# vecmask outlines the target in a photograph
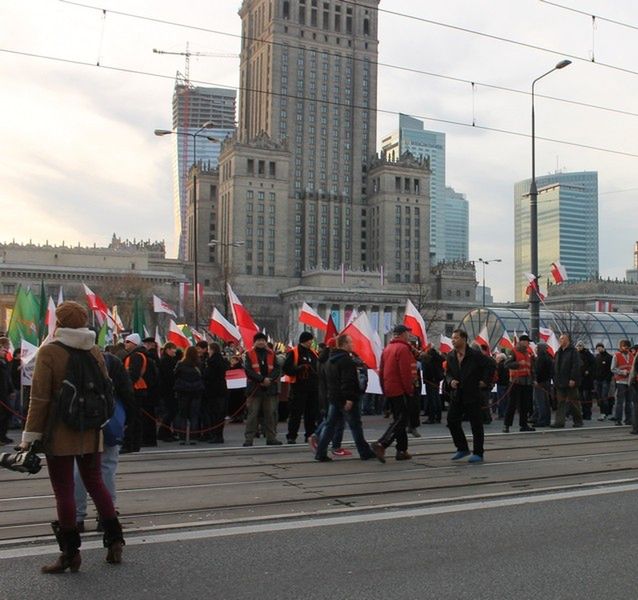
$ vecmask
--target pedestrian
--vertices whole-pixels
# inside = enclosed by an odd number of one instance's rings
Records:
[[[175,375],[175,369],[178,362],[176,345],[172,342],[166,342],[162,349],[162,354],[159,363],[159,393],[162,417],[157,437],[160,440],[166,442],[175,442],[178,438],[172,431],[177,414],[178,407],[174,389]]]
[[[281,371],[277,363],[274,351],[268,348],[266,334],[258,333],[253,336],[253,348],[247,352],[244,361],[244,367],[248,381],[246,391],[248,410],[246,421],[244,447],[252,446],[257,430],[259,416],[261,411],[263,418],[263,428],[267,445],[281,445],[282,442],[277,439],[276,428],[277,419],[276,415],[278,402],[278,381]]]
[[[422,372],[426,390],[425,405],[425,415],[427,418],[422,424],[436,424],[441,423],[442,412],[440,392],[440,386],[444,376],[443,363],[443,359],[441,355],[434,347],[430,347],[421,360]]]
[[[450,391],[450,403],[447,415],[447,424],[457,451],[452,460],[459,460],[469,456],[468,462],[474,464],[482,463],[484,459],[483,391],[488,385],[489,367],[482,352],[469,347],[468,342],[467,332],[460,329],[455,329],[451,337],[453,349],[447,356],[446,363],[446,378]],[[464,417],[469,419],[473,437],[473,451],[471,455],[465,434],[463,430],[462,423]]]
[[[594,385],[595,357],[585,346],[584,342],[579,340],[576,345],[577,352],[581,361],[581,379],[579,389],[582,414],[584,420],[591,420],[592,416],[593,391]]]
[[[135,405],[127,415],[127,419],[124,442],[120,453],[128,453],[139,452],[142,444],[142,436],[148,425],[142,425],[142,419],[149,419],[142,412],[147,406],[147,398],[148,384],[145,378],[149,361],[139,333],[133,333],[125,338],[124,347],[126,354],[122,360],[132,382],[133,382]]]
[[[409,403],[414,394],[414,390],[417,378],[416,360],[409,342],[411,329],[399,323],[393,330],[393,338],[383,351],[380,362],[379,375],[380,384],[391,411],[393,420],[378,441],[372,444],[372,449],[380,460],[384,457],[386,449],[396,441],[396,460],[410,460],[411,456],[408,451],[408,438],[406,429],[408,425],[409,413]]]
[[[537,355],[535,363],[535,383],[533,392],[535,427],[549,427],[551,423],[551,389],[553,369],[553,360],[549,353],[547,344],[543,342],[539,342],[537,346]]]
[[[616,388],[614,414],[615,424],[619,426],[623,424],[623,409],[624,407],[625,425],[631,424],[631,408],[629,384],[629,376],[634,360],[634,356],[630,351],[631,344],[628,340],[624,339],[619,341],[619,349],[613,356],[610,369],[612,373]]]
[[[528,416],[531,411],[533,396],[534,372],[534,355],[529,346],[530,340],[528,335],[524,334],[519,336],[516,346],[505,363],[505,367],[509,369],[510,375],[510,393],[507,411],[505,416],[503,432],[508,433],[512,425],[516,409],[519,413],[519,431],[524,432],[536,431],[528,425]]]
[[[507,406],[509,397],[509,385],[510,387],[509,370],[505,366],[507,355],[503,353],[498,353],[495,358],[496,362],[497,392],[497,396],[496,400],[497,404],[497,415],[499,419],[503,419],[507,410]]]
[[[304,442],[315,432],[319,419],[318,376],[318,355],[313,349],[314,335],[310,332],[303,331],[299,337],[299,343],[287,353],[282,368],[283,372],[288,378],[290,385],[290,391],[288,403],[289,410],[287,440],[288,444],[295,444],[297,438],[302,416],[304,420]]]
[[[554,422],[550,427],[562,429],[565,425],[566,413],[568,403],[574,418],[574,427],[582,427],[583,422],[578,393],[578,388],[580,383],[581,371],[580,359],[576,350],[571,343],[570,334],[564,333],[559,336],[559,348],[556,352],[554,359],[554,383],[556,391],[557,408]]]
[[[214,342],[209,345],[209,350],[204,371],[204,399],[208,414],[208,420],[211,430],[207,438],[211,444],[224,444],[224,439],[223,435],[228,403],[228,391],[225,377],[229,364],[224,356],[218,343]]]
[[[8,430],[12,417],[12,413],[10,409],[10,397],[13,391],[13,386],[11,378],[11,371],[9,362],[7,361],[7,357],[10,347],[10,343],[8,337],[0,337],[0,446],[12,444],[13,440],[8,437]]]
[[[175,380],[174,387],[178,409],[178,418],[180,430],[179,435],[182,445],[188,444],[195,445],[191,438],[191,432],[197,430],[200,415],[201,401],[204,390],[204,385],[199,353],[196,347],[189,346],[175,368]]]
[[[157,447],[157,434],[158,412],[160,401],[160,397],[159,358],[157,344],[156,340],[152,337],[146,337],[142,341],[148,361],[144,378],[147,385],[146,395],[142,407],[145,413],[142,419],[142,435],[141,446],[146,447]]]
[[[97,508],[104,530],[103,543],[108,550],[106,560],[110,563],[121,563],[124,542],[121,527],[109,492],[102,480],[101,469],[102,435],[99,428],[76,429],[62,419],[62,413],[67,414],[65,399],[69,396],[61,393],[64,383],[70,376],[66,369],[69,364],[82,371],[83,393],[90,389],[100,390],[100,395],[92,394],[91,398],[102,398],[109,385],[108,376],[102,355],[95,343],[95,333],[88,329],[88,314],[83,306],[75,302],[65,301],[56,308],[56,327],[52,343],[43,344],[37,355],[33,376],[31,397],[27,419],[20,446],[21,450],[27,450],[37,441],[46,455],[48,471],[56,501],[58,520],[51,524],[62,553],[55,562],[42,568],[43,573],[77,572],[81,564],[80,549],[81,542],[76,523],[76,510],[74,494],[74,464],[77,463],[83,481]],[[91,373],[90,387],[85,381]],[[79,387],[81,381],[70,381]]]
[[[610,397],[610,386],[612,378],[611,365],[612,357],[606,350],[604,344],[599,342],[596,346],[594,373],[594,387],[599,406],[600,414],[599,421],[603,421],[609,418],[612,413],[612,407],[613,401]]]
[[[361,383],[356,363],[351,355],[353,351],[353,340],[348,334],[338,336],[336,342],[337,347],[332,350],[323,370],[329,407],[326,421],[318,441],[315,456],[316,461],[325,462],[333,460],[327,454],[327,448],[332,440],[337,425],[346,421],[350,429],[361,460],[366,460],[377,457],[381,462],[385,462],[383,454],[374,452],[364,437],[361,419],[361,411],[360,402],[362,394]]]

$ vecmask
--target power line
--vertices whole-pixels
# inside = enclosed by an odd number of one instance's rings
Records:
[[[172,21],[160,19],[144,15],[108,9],[69,0],[59,0],[61,3],[102,12],[109,12],[119,16],[152,22],[160,24],[195,30],[222,36],[259,42],[273,46],[286,47],[298,50],[308,50],[302,45],[297,46],[250,36]],[[532,96],[530,91],[462,78],[400,65],[375,61],[367,61],[371,65],[440,79],[512,93]],[[558,102],[634,117],[638,117],[638,113],[627,110],[599,105],[571,99],[536,93],[536,97]],[[348,57],[355,62],[365,62],[364,58]],[[332,52],[326,52],[331,57],[342,56]]]
[[[306,101],[320,102],[327,105],[344,107],[349,109],[367,111],[396,116],[404,113],[388,109],[372,108],[366,106],[328,100],[319,100],[310,97],[272,91],[249,87],[240,87],[200,80],[191,80],[191,82],[210,86],[236,90],[242,92],[249,92]],[[51,56],[10,49],[0,48],[0,52],[15,55],[81,66],[90,67],[129,74],[140,75],[170,80],[174,80],[174,76],[155,73],[129,68],[112,66],[77,60]],[[522,132],[435,117],[416,114],[412,116],[420,119],[462,127],[519,137],[531,138],[530,134]],[[536,136],[538,140],[634,158],[638,158],[638,154],[625,151],[579,143],[566,140]]]
[[[583,15],[594,19],[606,22],[634,30],[638,30],[638,25],[634,25],[629,23],[622,22],[614,19],[591,13],[571,7],[563,5],[547,0],[539,0],[542,2],[549,5],[568,11]]]

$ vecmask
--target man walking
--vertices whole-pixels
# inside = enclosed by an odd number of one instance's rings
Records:
[[[581,408],[584,420],[591,420],[592,416],[592,395],[594,384],[594,378],[595,360],[593,354],[587,349],[582,341],[578,341],[576,347],[581,363],[581,380],[579,389]]]
[[[280,368],[277,363],[275,352],[268,348],[266,335],[262,333],[256,333],[253,338],[254,347],[245,354],[244,367],[248,382],[246,392],[248,407],[248,413],[246,422],[244,447],[251,447],[257,431],[258,420],[261,412],[263,416],[263,428],[267,445],[282,445],[276,436],[276,413],[278,406],[278,396],[277,381],[280,376]]]
[[[612,403],[609,396],[610,386],[612,376],[611,367],[612,357],[606,350],[604,344],[599,342],[596,346],[596,350],[594,371],[594,387],[598,401],[600,412],[599,420],[604,422],[612,413]]]
[[[574,427],[582,427],[583,421],[578,395],[578,388],[580,383],[581,373],[580,359],[577,351],[571,343],[570,335],[563,333],[559,339],[559,348],[555,355],[554,362],[554,383],[556,390],[557,409],[554,424],[550,427],[557,428],[563,428],[565,423],[567,403],[569,403],[574,419]]]
[[[508,433],[513,422],[514,416],[517,409],[519,413],[519,431],[524,432],[534,431],[534,428],[530,427],[527,420],[531,411],[533,395],[534,371],[534,357],[529,345],[530,337],[523,333],[518,339],[517,345],[505,363],[505,367],[510,370],[510,398],[505,416],[503,432]]]
[[[634,356],[630,351],[631,344],[628,339],[619,341],[619,350],[614,354],[611,365],[611,370],[616,386],[616,391],[614,412],[615,424],[619,426],[623,424],[623,409],[624,407],[625,421],[626,426],[631,423],[631,408],[629,382],[629,376],[634,360]]]
[[[384,458],[385,450],[396,440],[396,460],[408,460],[412,458],[408,451],[408,438],[406,429],[409,417],[409,402],[414,394],[417,377],[416,360],[409,343],[409,336],[411,329],[401,324],[394,326],[393,338],[383,351],[380,364],[379,375],[381,388],[389,404],[394,419],[378,441],[372,444],[372,448],[380,461]]]
[[[459,460],[471,454],[462,425],[462,421],[465,415],[469,419],[473,437],[473,452],[468,461],[473,464],[483,463],[484,457],[483,391],[488,385],[488,380],[489,369],[483,353],[468,346],[467,331],[456,329],[451,336],[453,349],[447,356],[446,380],[450,389],[450,404],[447,415],[447,424],[457,450],[451,460]]]

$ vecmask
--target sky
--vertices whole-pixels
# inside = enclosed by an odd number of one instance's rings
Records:
[[[629,115],[541,98],[536,99],[536,135],[635,155],[631,156],[539,140],[537,144],[537,172],[596,170],[599,174],[600,271],[603,276],[620,277],[632,266],[638,208],[638,74],[635,59],[638,52],[638,4],[633,0],[554,0],[560,4],[635,26],[625,27],[564,10],[541,0],[381,0],[380,8],[457,27],[447,27],[388,13],[380,13],[380,62],[476,82],[473,91],[471,84],[379,66],[377,139],[396,129],[400,112],[424,118],[426,128],[447,133],[447,184],[466,195],[470,205],[470,259],[503,259],[487,267],[487,282],[498,302],[514,299],[513,185],[531,174],[530,96],[486,88],[487,84],[529,91],[533,80],[564,58],[571,58],[574,64],[539,81],[536,93],[633,113]],[[152,49],[182,52],[188,43],[192,52],[239,54],[239,38],[117,15],[113,10],[239,35],[238,0],[154,0],[82,0],[108,12],[96,11],[58,0],[0,1],[0,140],[0,206],[3,223],[2,241],[107,246],[113,233],[124,238],[166,240],[169,256],[175,255],[170,138],[153,136],[155,128],[169,128],[175,71],[184,69],[184,58],[153,54]],[[192,57],[191,79],[208,85],[238,86],[238,59],[232,57]],[[556,51],[552,53],[467,33],[459,27]],[[86,67],[19,55],[7,50],[91,63]],[[524,133],[518,137],[470,126],[478,126]],[[118,72],[109,67],[144,71],[157,76]]]

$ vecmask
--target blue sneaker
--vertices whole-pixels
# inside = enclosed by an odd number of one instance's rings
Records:
[[[459,460],[466,457],[470,455],[470,451],[458,451],[452,458],[453,461]]]
[[[468,463],[474,464],[478,464],[483,462],[483,457],[478,455],[472,454],[474,455],[471,455],[468,461]]]

